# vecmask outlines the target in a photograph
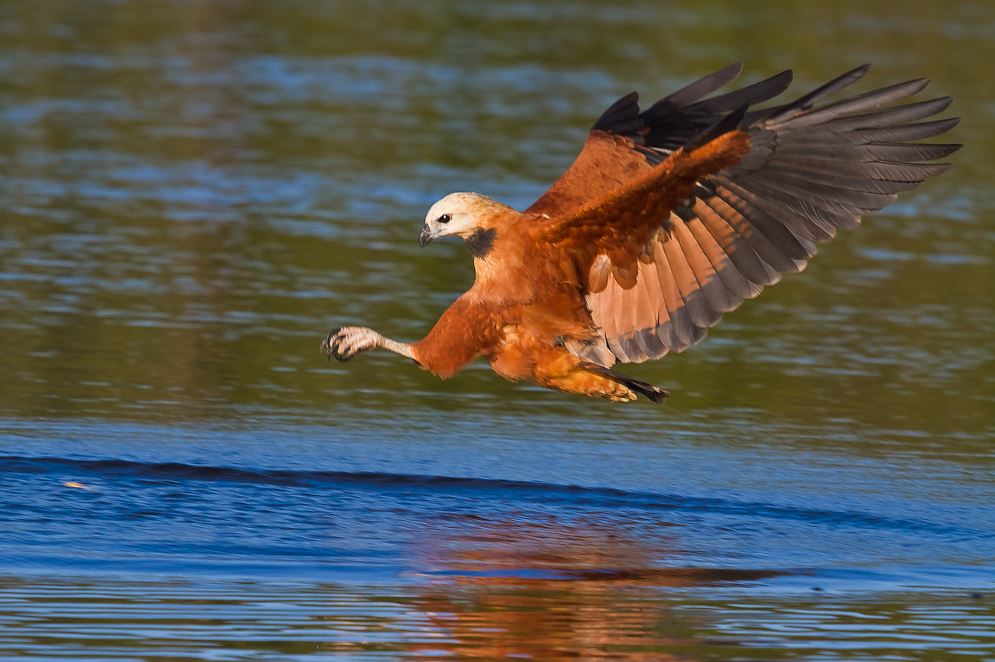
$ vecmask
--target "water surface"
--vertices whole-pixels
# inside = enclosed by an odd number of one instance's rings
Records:
[[[718,659],[981,659],[995,655],[995,453],[995,268],[993,105],[983,64],[994,57],[995,10],[978,3],[793,5],[593,3],[364,3],[52,2],[0,3],[0,196],[0,340],[0,657],[26,659],[212,660],[345,658]],[[825,247],[812,265],[729,316],[693,351],[630,371],[675,392],[667,406],[617,406],[506,383],[480,365],[443,384],[390,354],[326,366],[316,348],[328,327],[362,322],[400,339],[418,338],[473,277],[465,247],[440,242],[420,251],[416,240],[424,210],[449,190],[477,190],[523,208],[567,166],[595,117],[615,98],[637,87],[648,101],[735,59],[747,62],[747,82],[792,66],[801,90],[863,62],[874,62],[869,85],[928,75],[935,95],[954,94],[961,150],[952,170]]]

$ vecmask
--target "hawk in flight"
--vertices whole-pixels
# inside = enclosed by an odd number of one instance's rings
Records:
[[[828,103],[823,100],[865,76],[867,65],[854,69],[791,102],[754,108],[782,93],[792,80],[790,70],[726,94],[711,95],[742,71],[739,63],[717,71],[640,110],[635,91],[612,104],[595,123],[577,159],[543,196],[523,212],[476,193],[451,193],[429,209],[420,237],[421,246],[444,236],[462,237],[472,254],[476,276],[472,287],[455,301],[420,342],[394,341],[367,327],[347,327],[331,331],[320,345],[325,355],[344,361],[361,352],[379,347],[404,356],[441,378],[449,378],[476,357],[484,357],[496,373],[510,380],[531,380],[543,387],[614,401],[631,401],[640,396],[662,403],[667,391],[614,371],[615,363],[641,362],[684,350],[701,341],[721,317],[789,273],[803,270],[819,244],[860,223],[862,215],[879,210],[949,165],[935,162],[958,149],[960,145],[915,142],[949,131],[958,119],[927,119],[948,108],[950,97],[897,104],[925,88],[927,79],[912,80]]]

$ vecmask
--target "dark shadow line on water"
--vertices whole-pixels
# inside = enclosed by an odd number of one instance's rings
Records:
[[[631,491],[612,488],[495,479],[390,473],[287,470],[261,470],[176,463],[147,463],[117,459],[90,460],[53,457],[0,456],[0,472],[36,474],[56,473],[93,474],[106,478],[140,479],[164,481],[195,480],[277,485],[290,487],[337,486],[355,486],[375,489],[397,488],[448,492],[471,491],[500,498],[509,492],[547,502],[558,500],[584,506],[653,509],[692,512],[706,512],[778,519],[790,519],[863,528],[879,528],[961,535],[985,538],[993,537],[989,532],[922,521],[884,517],[864,512],[801,508],[757,502],[743,502],[714,498]]]

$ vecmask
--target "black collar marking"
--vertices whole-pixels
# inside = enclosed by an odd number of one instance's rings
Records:
[[[493,248],[493,244],[496,237],[496,229],[478,229],[473,234],[466,238],[465,242],[474,258],[485,258]]]

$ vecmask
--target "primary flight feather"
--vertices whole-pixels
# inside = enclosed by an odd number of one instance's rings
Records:
[[[784,91],[792,80],[790,70],[727,94],[708,96],[741,73],[737,63],[703,78],[640,111],[636,92],[627,95],[608,108],[594,125],[578,158],[551,188],[523,213],[477,193],[452,193],[431,206],[419,240],[423,246],[442,236],[461,236],[473,255],[476,277],[473,286],[450,306],[423,340],[400,343],[362,326],[330,331],[321,344],[323,352],[342,361],[368,349],[383,348],[407,357],[443,379],[451,376],[476,357],[484,357],[496,373],[510,380],[531,380],[544,387],[615,401],[630,401],[641,395],[661,403],[667,391],[611,370],[615,363],[641,362],[684,350],[700,341],[721,317],[788,273],[802,270],[821,242],[859,224],[861,217],[894,201],[897,194],[948,168],[936,161],[954,152],[960,145],[912,142],[942,134],[958,123],[956,118],[924,121],[949,106],[950,97],[892,106],[922,90],[929,81],[919,78],[822,105],[823,99],[861,79],[869,66],[856,68],[792,102],[753,109]]]

